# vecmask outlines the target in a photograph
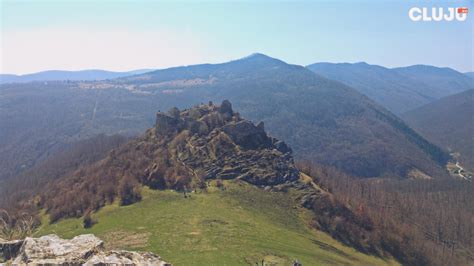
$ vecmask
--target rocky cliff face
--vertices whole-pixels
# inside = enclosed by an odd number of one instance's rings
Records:
[[[88,235],[79,235],[70,240],[62,239],[55,235],[49,235],[38,238],[27,238],[23,240],[9,241],[0,240],[0,258],[8,264],[19,265],[113,265],[146,265],[169,266],[172,264],[165,262],[158,256],[152,253],[146,252],[112,251],[105,251],[103,241],[90,234]]]

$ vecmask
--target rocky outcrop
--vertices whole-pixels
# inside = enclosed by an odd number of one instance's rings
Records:
[[[236,144],[246,149],[270,148],[272,144],[272,140],[267,135],[262,126],[256,126],[249,121],[239,121],[234,123],[230,123],[224,126],[222,129],[225,133],[229,135]]]
[[[172,265],[165,262],[158,256],[148,252],[108,251],[104,249],[103,241],[91,234],[77,236],[70,240],[62,239],[55,235],[48,235],[37,238],[27,238],[23,240],[13,241],[0,241],[0,247],[10,247],[9,253],[0,253],[5,261],[10,262],[14,265],[25,265],[29,264],[36,265],[108,265],[112,264],[117,265],[133,264],[140,265]],[[11,247],[18,247],[17,249]],[[17,245],[20,244],[21,248]]]
[[[232,105],[228,100],[224,100],[221,105],[219,109],[218,109],[220,113],[227,114],[231,116],[233,115],[233,112]]]
[[[89,257],[103,249],[103,241],[102,241],[93,235],[87,234],[89,235],[81,235],[69,240],[62,239],[55,235],[48,235],[37,238],[26,238],[21,248],[18,256],[14,259],[13,264],[83,264]]]
[[[167,113],[158,113],[155,133],[157,138],[164,141],[168,145],[167,149],[172,159],[176,164],[184,166],[190,176],[200,179],[239,179],[258,186],[273,186],[298,180],[298,172],[295,167],[292,156],[292,151],[284,142],[268,136],[265,131],[263,121],[256,125],[249,121],[241,118],[239,114],[233,111],[231,103],[226,100],[219,107],[212,104],[198,106],[179,112],[175,107]],[[154,173],[155,169],[150,169],[148,175],[150,181],[161,175]]]
[[[179,122],[179,118],[176,118],[168,114],[162,113],[157,113],[156,118],[156,126],[155,126],[157,134],[164,135],[168,135],[176,132],[178,128]]]

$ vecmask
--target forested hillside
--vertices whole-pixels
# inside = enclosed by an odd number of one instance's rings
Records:
[[[446,97],[424,106],[403,114],[403,119],[411,126],[428,139],[454,153],[458,153],[459,160],[470,170],[474,170],[474,90],[469,90],[458,94]]]
[[[396,114],[401,114],[436,100],[442,97],[457,93],[474,88],[474,84],[464,75],[450,68],[441,68],[430,66],[424,66],[420,65],[401,68],[388,68],[381,66],[369,64],[363,62],[354,64],[346,63],[314,63],[306,67],[316,73],[331,79],[339,81],[358,90],[358,91],[367,96]]]

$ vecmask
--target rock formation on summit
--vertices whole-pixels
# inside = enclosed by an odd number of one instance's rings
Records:
[[[157,139],[168,139],[172,158],[178,163],[186,167],[195,178],[202,179],[240,179],[255,185],[266,186],[271,186],[298,180],[298,173],[294,166],[291,149],[283,142],[268,136],[264,129],[263,121],[256,126],[252,122],[242,119],[239,114],[233,111],[231,103],[226,100],[220,106],[208,105],[201,105],[178,113],[175,107],[167,113],[158,113],[155,129]],[[154,175],[152,170],[149,175]],[[202,173],[198,177],[197,172]]]

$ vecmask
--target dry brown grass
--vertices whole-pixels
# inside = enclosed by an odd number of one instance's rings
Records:
[[[108,249],[135,249],[144,248],[148,246],[148,241],[151,234],[148,232],[138,233],[134,233],[120,230],[118,231],[112,231],[104,235],[103,239],[105,243],[105,247]]]

